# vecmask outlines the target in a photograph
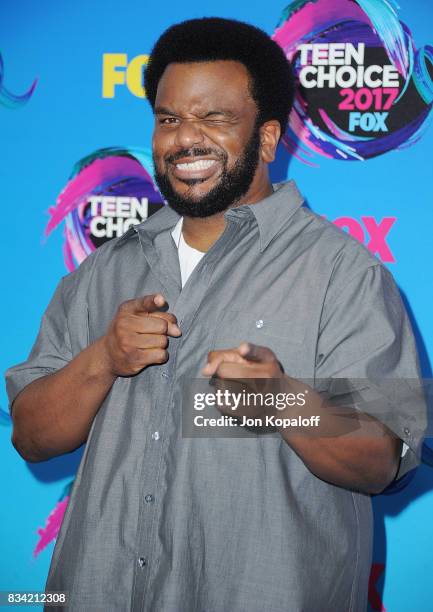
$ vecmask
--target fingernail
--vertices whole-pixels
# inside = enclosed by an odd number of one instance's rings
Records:
[[[249,352],[250,348],[249,344],[248,343],[243,341],[239,346],[238,349],[241,354],[246,354]]]

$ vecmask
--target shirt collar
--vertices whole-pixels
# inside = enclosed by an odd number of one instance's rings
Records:
[[[274,190],[273,194],[254,204],[244,205],[226,211],[225,218],[241,218],[247,216],[254,219],[257,223],[259,229],[260,239],[260,252],[263,252],[268,245],[275,236],[299,208],[303,204],[304,200],[294,181],[290,181],[276,184],[273,185]]]
[[[290,181],[273,185],[274,190],[273,194],[254,204],[244,205],[230,209],[224,213],[225,218],[241,220],[248,218],[256,221],[259,229],[260,239],[260,252],[264,250],[275,236],[293,215],[299,207],[303,204],[304,200],[294,181]],[[141,223],[133,226],[117,240],[117,245],[137,234],[151,238],[162,231],[173,228],[180,219],[180,215],[168,206],[165,206]]]
[[[133,236],[138,235],[152,239],[157,234],[168,229],[172,229],[180,219],[180,215],[168,206],[166,205],[139,224],[131,226],[117,241],[116,247]]]

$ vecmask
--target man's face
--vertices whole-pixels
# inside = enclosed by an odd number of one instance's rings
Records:
[[[257,178],[260,162],[260,132],[256,125],[257,107],[250,93],[248,72],[241,63],[233,61],[216,61],[202,63],[170,64],[166,69],[159,83],[155,105],[155,126],[153,138],[153,152],[156,180],[161,191],[171,207],[181,215],[197,217],[206,217],[225,210],[246,196]]]

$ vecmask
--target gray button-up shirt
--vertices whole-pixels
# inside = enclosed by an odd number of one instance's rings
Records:
[[[235,347],[244,339],[273,349],[288,375],[302,379],[381,376],[417,378],[416,350],[408,320],[390,273],[361,245],[304,206],[294,182],[288,182],[263,201],[226,211],[226,230],[198,264],[182,290],[177,252],[171,232],[179,217],[168,206],[89,256],[78,270],[62,279],[45,313],[38,338],[27,361],[8,370],[7,378],[10,401],[28,383],[64,365],[104,333],[122,301],[161,291],[184,332],[180,338],[170,338],[168,363],[147,368],[135,377],[118,378],[94,419],[52,560],[46,589],[69,591],[71,610],[182,612],[344,612],[365,610],[372,544],[371,498],[327,483],[314,476],[280,436],[182,438],[182,386],[199,374],[211,349]],[[422,430],[412,417],[410,406],[399,405],[391,427],[410,446],[400,466],[400,476],[415,465]]]

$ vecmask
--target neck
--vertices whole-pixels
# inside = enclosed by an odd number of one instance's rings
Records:
[[[223,233],[226,225],[224,211],[206,218],[188,217],[184,217],[182,229],[183,236],[188,245],[202,252],[207,252]],[[255,186],[253,182],[246,195],[237,202],[227,208],[234,208],[246,204],[254,204],[262,200],[273,193],[272,185],[268,179],[260,185]]]

